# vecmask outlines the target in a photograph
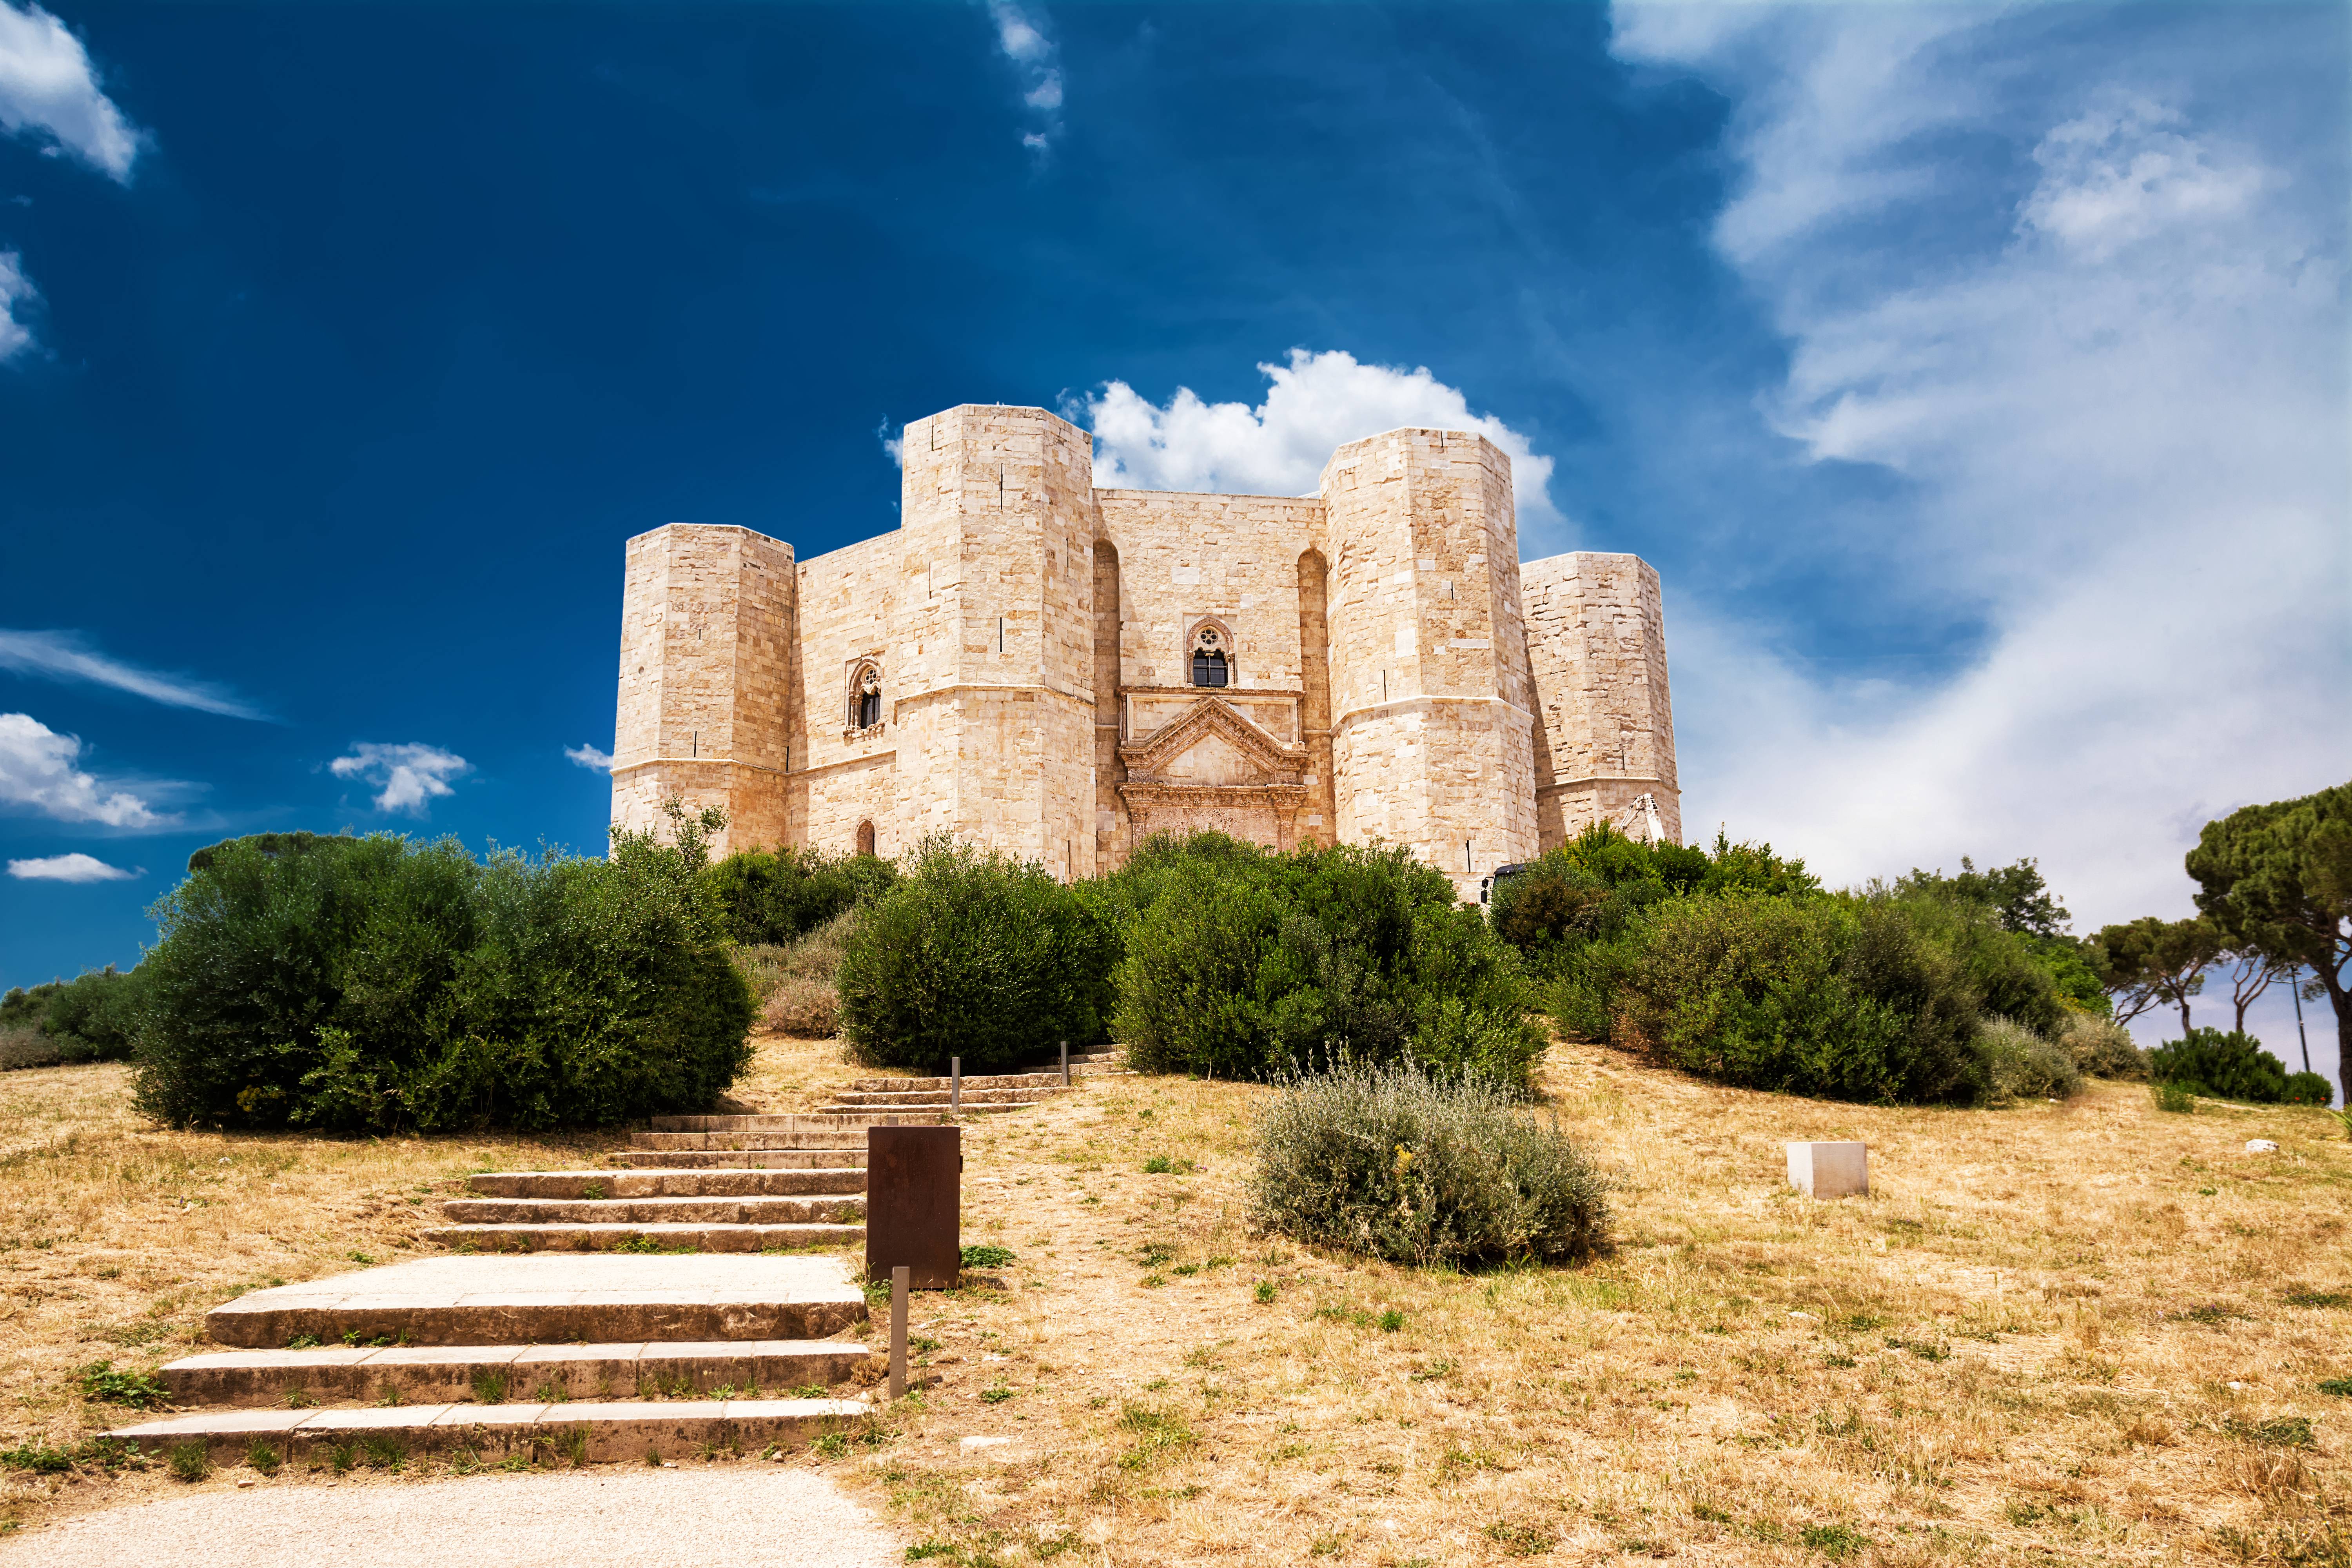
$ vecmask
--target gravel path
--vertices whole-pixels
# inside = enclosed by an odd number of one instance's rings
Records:
[[[904,1562],[899,1543],[824,1476],[807,1470],[730,1468],[606,1469],[557,1475],[479,1477],[421,1484],[263,1486],[250,1490],[218,1489],[73,1518],[0,1542],[0,1568],[312,1568],[338,1562],[383,1568],[877,1568]]]

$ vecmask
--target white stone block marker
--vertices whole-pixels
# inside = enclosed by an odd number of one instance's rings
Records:
[[[1791,1186],[1811,1197],[1824,1199],[1867,1194],[1866,1146],[1863,1142],[1793,1142],[1787,1144],[1788,1178]]]

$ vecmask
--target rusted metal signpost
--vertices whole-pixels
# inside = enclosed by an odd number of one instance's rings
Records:
[[[948,1289],[957,1286],[960,1271],[961,1129],[955,1126],[873,1125],[867,1129],[867,1186],[866,1228],[866,1272],[868,1279],[892,1281],[890,1383],[892,1398],[904,1392],[907,1322],[906,1292],[909,1289]]]

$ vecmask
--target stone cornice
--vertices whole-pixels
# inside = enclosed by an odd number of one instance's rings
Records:
[[[1295,784],[1312,757],[1306,746],[1288,747],[1218,698],[1203,696],[1186,710],[1154,731],[1144,742],[1121,743],[1117,751],[1137,782],[1160,783],[1159,773],[1206,734],[1214,733],[1228,739],[1274,778],[1270,783]]]

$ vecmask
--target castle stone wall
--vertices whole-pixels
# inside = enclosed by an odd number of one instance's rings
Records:
[[[1095,489],[1088,435],[1043,409],[964,405],[905,426],[900,528],[795,565],[790,546],[743,528],[672,524],[628,542],[615,738],[614,821],[656,826],[665,797],[728,807],[723,848],[807,843],[832,854],[853,851],[869,826],[878,854],[901,855],[929,832],[976,838],[1076,878],[1112,868],[1149,831],[1213,826],[1274,847],[1380,839],[1408,846],[1472,897],[1482,877],[1652,793],[1671,834],[1680,835],[1657,574],[1634,557],[1580,553],[1519,566],[1508,457],[1480,436],[1401,429],[1339,448],[1315,497],[1284,498]],[[1232,658],[1227,688],[1191,685],[1192,641],[1203,624],[1216,626]],[[857,723],[856,679],[868,666],[881,680],[880,721]]]

